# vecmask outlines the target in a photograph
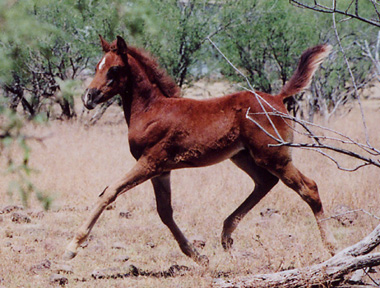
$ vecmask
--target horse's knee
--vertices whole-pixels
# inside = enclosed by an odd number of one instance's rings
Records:
[[[107,206],[115,201],[117,197],[117,194],[115,190],[107,186],[99,195],[99,200],[97,201],[100,201],[102,206],[106,207]]]

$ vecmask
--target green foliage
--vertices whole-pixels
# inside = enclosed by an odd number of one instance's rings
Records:
[[[72,94],[68,97],[67,93],[58,93],[61,89],[60,84],[67,80],[74,80],[89,66],[93,67],[100,54],[98,33],[109,39],[114,39],[117,34],[125,34],[131,37],[142,32],[150,18],[147,8],[142,8],[143,0],[136,4],[132,2],[116,1],[111,2],[87,0],[36,1],[32,0],[14,2],[5,2],[0,16],[4,23],[2,29],[4,33],[0,38],[0,62],[5,64],[0,65],[0,81],[6,94],[14,105],[9,105],[13,108],[22,102],[25,111],[32,117],[40,113],[44,113],[49,117],[50,106],[57,102],[61,108],[63,117],[70,118],[76,116],[72,99],[76,94]]]
[[[285,1],[251,1],[243,0],[241,1],[236,1],[236,6],[234,10],[230,10],[224,17],[235,19],[234,23],[224,31],[218,35],[218,42],[221,44],[221,48],[234,64],[242,68],[252,84],[259,90],[270,93],[282,86],[289,78],[293,71],[295,64],[295,60],[302,52],[306,47],[314,45],[320,42],[320,35],[315,29],[317,21],[315,16],[311,13],[305,13],[297,9],[290,5]],[[238,80],[236,72],[227,65],[224,65],[222,72],[228,76],[231,80]]]
[[[62,116],[69,118],[76,116],[72,100],[78,93],[73,89],[69,89],[73,94],[60,93],[63,82],[76,79],[87,67],[94,67],[101,54],[99,47],[98,33],[110,40],[119,34],[125,37],[131,45],[143,46],[159,58],[161,64],[175,79],[180,86],[190,81],[194,75],[201,73],[195,70],[220,71],[234,82],[240,80],[233,69],[220,59],[206,40],[207,36],[211,35],[213,39],[232,62],[244,71],[257,89],[267,92],[274,93],[288,80],[294,69],[300,54],[305,48],[326,41],[335,43],[330,14],[319,14],[297,8],[285,1],[273,0],[244,0],[222,1],[194,0],[185,1],[171,0],[146,0],[124,1],[80,0],[40,1],[34,0],[16,1],[4,0],[0,5],[0,24],[3,32],[0,37],[0,80],[9,99],[9,106],[14,109],[21,102],[25,111],[33,117],[42,112],[49,118],[51,105],[58,103],[62,110]],[[373,34],[354,21],[338,22],[345,17],[337,14],[338,25],[343,34],[343,42],[346,47],[352,46],[353,41],[365,37],[371,40]],[[366,16],[371,12],[369,0],[359,4],[360,13]],[[356,55],[357,70],[364,68]],[[337,1],[343,7],[347,7],[349,0]]]
[[[21,197],[24,206],[28,206],[29,199],[31,194],[35,193],[45,209],[49,209],[52,199],[50,196],[38,190],[35,185],[31,182],[30,177],[33,172],[35,172],[29,165],[30,154],[31,150],[27,143],[28,138],[23,131],[24,123],[23,119],[12,110],[4,108],[4,106],[0,104],[0,154],[7,164],[7,169],[3,173],[12,175],[14,180],[9,183],[8,193],[11,197],[17,191]]]
[[[201,49],[208,35],[215,33],[221,26],[218,16],[222,13],[219,11],[225,9],[227,5],[219,5],[217,1],[213,2],[205,0],[194,0],[186,1],[168,0],[160,1],[152,0],[150,4],[155,12],[156,16],[159,21],[160,33],[158,34],[144,33],[144,46],[148,48],[153,54],[158,56],[162,65],[181,87],[189,78],[190,70],[196,62],[199,63],[211,55],[204,56],[207,51]]]
[[[102,34],[105,38],[112,39],[118,34],[130,37],[134,37],[139,34],[145,29],[144,23],[149,21],[148,8],[143,7],[144,1],[129,2],[121,1],[108,2],[96,0],[62,0],[58,1],[40,0],[29,0],[21,1],[1,0],[0,5],[0,28],[2,32],[0,36],[0,85],[4,89],[0,94],[0,155],[7,163],[7,173],[13,175],[14,180],[10,183],[9,194],[20,193],[23,203],[27,205],[30,194],[34,193],[47,210],[50,206],[53,199],[49,195],[38,190],[30,180],[31,173],[36,172],[29,166],[30,150],[27,142],[34,140],[26,136],[24,124],[25,119],[15,112],[18,106],[22,104],[25,113],[36,121],[43,113],[45,119],[49,117],[52,105],[56,103],[62,108],[62,115],[69,118],[75,116],[74,103],[74,98],[78,93],[79,83],[77,79],[81,72],[88,67],[93,67],[100,54],[98,34]]]
[[[291,5],[285,1],[271,0],[267,1],[261,0],[254,1],[240,0],[235,2],[235,9],[226,10],[225,21],[232,18],[236,20],[226,30],[221,32],[215,39],[226,56],[245,74],[256,89],[269,93],[277,93],[284,84],[290,77],[295,69],[302,51],[314,45],[327,42],[331,44],[339,51],[338,47],[331,14],[319,14],[309,10],[300,9]],[[353,88],[347,85],[350,81],[350,76],[343,57],[338,52],[333,52],[329,60],[325,61],[319,74],[318,82],[313,85],[313,96],[310,100],[309,107],[314,112],[328,113],[335,110],[336,105],[344,104],[352,97],[352,93],[345,93]],[[362,88],[370,79],[368,71],[371,64],[362,54],[360,50],[355,44],[359,39],[375,39],[375,29],[357,21],[339,21],[344,19],[341,15],[337,17],[338,30],[357,81]],[[244,81],[225,61],[222,65],[222,73],[233,81]],[[291,103],[291,107],[296,111],[301,108]],[[298,94],[297,99],[301,100],[304,96]],[[337,1],[347,3],[353,1]],[[360,7],[365,7],[361,3]],[[310,114],[310,110],[305,112]]]
[[[357,22],[352,25],[359,25],[363,24],[368,25],[372,25],[375,23],[379,23],[378,8],[378,3],[372,0],[366,1],[341,0],[337,1],[325,0],[299,0],[296,6],[305,7],[312,10],[316,12],[327,13],[331,15],[332,11],[335,11],[339,21],[341,20],[345,22],[349,21],[352,22]],[[294,1],[290,1],[291,4]],[[364,23],[359,23],[361,21]]]

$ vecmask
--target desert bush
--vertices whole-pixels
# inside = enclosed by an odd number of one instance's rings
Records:
[[[309,105],[309,119],[317,111],[321,112],[327,119],[341,106],[359,97],[359,91],[366,87],[376,79],[379,80],[379,45],[380,45],[377,27],[380,27],[379,14],[376,3],[372,1],[327,1],[291,0],[290,3],[297,7],[305,8],[310,10],[321,19],[326,19],[333,27],[335,42],[341,41],[338,46],[340,51],[333,56],[329,66],[319,72],[322,77],[317,77],[312,88],[313,90],[312,96],[307,97],[307,101]]]
[[[0,148],[1,161],[5,166],[1,174],[6,175],[12,175],[13,180],[9,182],[8,190],[8,194],[11,198],[15,193],[19,194],[24,206],[28,206],[30,195],[35,194],[38,199],[46,210],[51,206],[52,199],[48,194],[38,189],[31,181],[31,174],[35,172],[29,164],[31,150],[28,141],[39,139],[27,136],[24,130],[24,119],[12,110],[5,108],[4,105],[0,105]],[[2,103],[4,99],[0,97],[0,104]],[[34,121],[38,121],[37,117]]]
[[[269,93],[276,93],[291,76],[297,64],[298,59],[303,50],[316,44],[328,42],[337,48],[337,43],[330,15],[316,14],[311,11],[298,9],[286,2],[274,1],[237,1],[235,10],[229,10],[226,17],[237,19],[227,29],[219,34],[217,41],[229,59],[245,73],[256,89]],[[288,106],[289,110],[293,110],[294,114],[298,113],[312,121],[315,111],[328,116],[338,108],[353,99],[353,88],[349,83],[350,77],[343,57],[338,57],[336,52],[331,55],[330,60],[323,65],[312,86],[311,95],[299,95],[295,97],[296,101],[291,101]],[[371,64],[368,58],[363,56],[359,48],[355,44],[358,39],[373,39],[376,31],[370,27],[353,22],[338,22],[342,40],[342,44],[348,50],[347,57],[353,68],[353,72],[360,88],[364,87],[372,80],[368,73]],[[229,65],[224,63],[222,67],[222,73],[232,80],[237,81],[242,80]],[[307,103],[306,107],[299,105],[304,99]]]
[[[221,20],[222,11],[231,8],[231,4],[225,3],[221,4],[217,2],[204,0],[200,1],[196,1],[192,0],[188,1],[166,0],[164,1],[150,1],[159,22],[160,33],[146,37],[142,44],[154,54],[158,56],[161,64],[175,80],[181,88],[187,81],[187,83],[193,78],[203,74],[202,67],[211,66],[216,66],[206,59],[210,59],[210,47],[205,44],[207,36],[216,34],[224,29],[230,21],[223,23]],[[210,70],[210,67],[206,67],[206,72]]]
[[[27,205],[30,194],[34,193],[47,209],[50,205],[52,199],[37,189],[30,179],[33,169],[29,166],[30,150],[28,142],[34,140],[40,140],[34,136],[29,136],[24,125],[27,118],[37,121],[41,119],[48,119],[52,116],[50,112],[54,106],[59,106],[61,110],[60,118],[70,118],[75,117],[74,97],[78,92],[78,76],[89,66],[94,66],[95,56],[101,53],[98,48],[98,34],[102,34],[108,38],[115,37],[116,33],[126,32],[131,38],[141,32],[141,23],[149,22],[142,1],[137,5],[120,1],[107,2],[86,0],[80,1],[63,0],[58,2],[29,0],[25,1],[7,1],[0,1],[0,26],[2,31],[0,38],[0,160],[5,163],[5,171],[0,172],[14,175],[14,181],[10,182],[9,194],[19,191],[23,204]],[[20,109],[26,117],[17,113]],[[124,18],[125,15],[133,17]]]
[[[0,83],[8,100],[8,105],[12,110],[21,105],[26,114],[33,117],[42,111],[49,119],[53,105],[60,107],[61,118],[76,117],[73,98],[78,92],[75,88],[75,81],[84,70],[88,75],[101,53],[98,44],[98,33],[110,40],[120,33],[133,45],[144,47],[158,57],[161,64],[181,87],[204,74],[220,72],[232,81],[241,81],[234,72],[219,56],[206,40],[209,35],[232,61],[237,66],[243,70],[257,90],[275,94],[293,72],[301,52],[308,47],[321,42],[336,43],[330,14],[316,14],[311,11],[298,9],[287,2],[258,0],[210,1],[147,0],[126,2],[119,0],[110,2],[83,0],[79,1],[65,0],[57,2],[28,0],[15,2],[5,1],[0,13],[3,31],[0,37]],[[332,54],[331,61],[326,63],[313,84],[312,95],[298,95],[288,108],[312,120],[315,111],[329,115],[352,98],[351,87],[347,84],[349,77],[341,57],[336,57]],[[339,22],[344,46],[349,50],[348,57],[358,82],[363,88],[371,78],[368,72],[371,65],[370,59],[364,56],[356,43],[363,43],[368,39],[371,49],[375,44],[373,40],[375,31],[356,22]],[[306,108],[298,104],[306,99]],[[363,9],[372,7],[369,1]]]
[[[131,19],[125,20],[124,16],[137,8],[121,1],[114,1],[110,3],[103,1],[74,1],[68,0],[55,2],[30,0],[13,3],[9,1],[3,4],[8,9],[2,9],[2,16],[5,21],[3,34],[0,38],[0,59],[4,61],[0,68],[0,82],[5,94],[9,100],[8,107],[15,109],[21,103],[25,112],[32,117],[43,112],[49,119],[51,107],[57,103],[61,109],[61,117],[66,118],[75,117],[74,103],[75,89],[64,90],[68,85],[72,87],[79,75],[88,67],[93,67],[97,58],[100,52],[98,48],[98,33],[108,38],[114,38],[116,34],[128,31],[131,36],[140,32],[140,23],[144,17],[144,13],[138,13]]]

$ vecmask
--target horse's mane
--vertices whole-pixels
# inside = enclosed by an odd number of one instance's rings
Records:
[[[156,59],[147,52],[139,48],[132,47],[128,46],[128,54],[137,60],[141,65],[147,74],[151,81],[155,83],[160,89],[164,95],[169,98],[175,98],[180,97],[180,92],[181,92],[179,87],[172,78],[168,75],[166,71],[161,68],[160,67]]]

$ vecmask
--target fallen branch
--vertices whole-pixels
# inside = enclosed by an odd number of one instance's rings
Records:
[[[308,267],[298,269],[294,269],[270,274],[260,274],[251,276],[241,277],[234,279],[214,279],[214,287],[234,287],[238,288],[243,287],[245,288],[252,287],[258,288],[263,287],[292,287],[302,287],[321,286],[338,285],[344,281],[344,276],[354,271],[361,269],[380,265],[380,253],[374,253],[368,254],[380,244],[380,224],[369,235],[359,242],[343,250],[326,261],[322,263]]]

